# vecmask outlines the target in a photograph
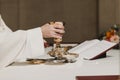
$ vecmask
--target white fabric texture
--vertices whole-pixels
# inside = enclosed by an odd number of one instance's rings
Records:
[[[2,19],[0,15],[0,69],[5,67],[7,66],[16,60],[24,59],[33,57],[37,57],[44,54],[44,46],[43,37],[41,32],[41,28],[40,27],[28,30],[24,31],[26,30],[19,30],[14,32],[10,29],[7,26]]]

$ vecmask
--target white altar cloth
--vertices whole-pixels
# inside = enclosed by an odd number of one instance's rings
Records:
[[[78,76],[87,76],[104,75],[120,75],[120,50],[111,50],[107,52],[107,56],[108,57],[94,60],[85,60],[81,58],[78,58],[78,61],[74,63],[70,63],[62,65],[50,65],[40,64],[36,65],[28,64],[27,62],[23,62],[19,63],[20,62],[15,63],[12,65],[1,70],[0,71],[0,80],[75,80],[75,77]],[[81,54],[80,56],[82,56]]]

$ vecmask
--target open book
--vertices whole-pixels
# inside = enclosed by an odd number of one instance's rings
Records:
[[[106,50],[107,51],[116,45],[118,44],[116,43],[110,42],[105,40],[101,40],[95,39],[93,40],[85,41],[77,46],[69,50],[68,52],[73,53],[77,53],[81,55],[81,54],[85,56],[83,57],[86,59],[92,60],[97,58],[104,54],[105,54]]]

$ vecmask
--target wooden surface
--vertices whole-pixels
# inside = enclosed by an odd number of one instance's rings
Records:
[[[76,79],[77,80],[120,80],[120,79],[117,79],[120,77],[117,75],[110,75],[108,76],[77,76]]]

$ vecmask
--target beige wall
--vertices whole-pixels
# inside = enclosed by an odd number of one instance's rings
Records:
[[[66,29],[66,33],[64,36],[64,42],[80,42],[89,39],[95,38],[96,36],[97,30],[96,32],[97,26],[96,28],[97,24],[97,9],[96,9],[97,4],[97,0],[75,0],[77,1],[71,0],[0,0],[2,5],[1,6],[1,12],[3,15],[4,19],[9,26],[14,30],[19,29],[27,29],[32,28],[38,26],[40,26],[47,22],[52,21],[65,21],[66,23],[65,27]]]
[[[120,24],[120,0],[99,0],[99,32],[102,33],[102,32],[107,30],[107,29],[115,24]]]
[[[38,0],[32,1],[34,0],[20,0],[20,28],[24,29],[38,26],[42,26],[40,25],[50,21],[65,21],[66,23],[65,27],[66,29],[66,34],[64,36],[64,42],[76,42],[85,41],[83,40],[94,38],[96,35],[96,0],[75,0],[77,1],[69,0]],[[25,26],[27,27],[24,27]]]
[[[18,11],[19,13],[18,6],[18,0],[0,0],[0,14],[2,14],[2,16],[6,23],[11,29],[16,30],[17,30],[19,25],[19,21],[18,18],[19,20],[18,16],[19,18],[18,14],[19,15]]]
[[[27,29],[32,28],[43,25],[45,23],[51,21],[65,21],[66,23],[65,27],[66,33],[64,36],[64,41],[62,42],[81,42],[90,39],[96,38],[97,34],[102,32],[112,25],[118,23],[120,23],[120,8],[119,3],[120,5],[120,0],[0,0],[0,12],[8,26],[13,30],[22,29]],[[51,40],[48,41],[51,42]]]

